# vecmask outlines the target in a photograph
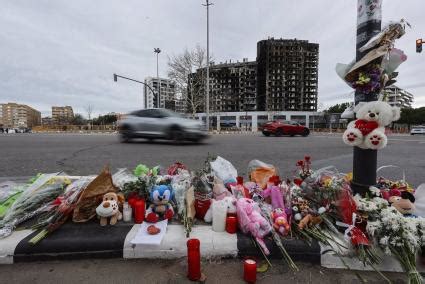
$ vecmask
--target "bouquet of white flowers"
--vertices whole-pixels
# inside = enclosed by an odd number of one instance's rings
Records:
[[[392,255],[398,259],[403,269],[408,275],[409,283],[422,283],[422,278],[416,267],[416,258],[421,247],[425,240],[425,219],[420,217],[416,218],[405,217],[393,207],[387,207],[377,211],[379,215],[375,221],[368,221],[367,228],[369,235],[374,237],[378,245],[383,249],[386,254]]]

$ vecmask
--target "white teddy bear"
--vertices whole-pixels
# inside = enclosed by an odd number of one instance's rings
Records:
[[[209,223],[213,221],[213,203],[217,202],[219,203],[223,203],[224,205],[227,209],[227,213],[236,213],[236,201],[235,197],[231,196],[228,196],[220,200],[211,199],[211,203],[210,207],[206,213],[204,217],[204,221]]]
[[[387,138],[385,134],[385,126],[389,125],[391,122],[396,121],[400,118],[400,108],[391,106],[387,103],[382,101],[375,101],[371,102],[361,102],[353,109],[356,114],[357,120],[353,121],[349,123],[346,130],[343,135],[343,140],[345,144],[352,146],[357,146],[363,149],[372,149],[376,150],[384,148],[387,144]]]

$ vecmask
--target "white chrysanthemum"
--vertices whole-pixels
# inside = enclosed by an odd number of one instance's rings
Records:
[[[388,245],[389,237],[387,236],[385,236],[381,238],[379,242],[381,245],[386,246]]]
[[[318,209],[318,213],[321,214],[325,213],[326,212],[326,208],[325,207],[321,207]]]
[[[391,255],[392,254],[391,251],[388,246],[386,248],[385,246],[384,253],[387,255]]]
[[[377,196],[381,196],[381,194],[380,189],[377,188],[373,186],[369,187],[369,190],[372,195]]]

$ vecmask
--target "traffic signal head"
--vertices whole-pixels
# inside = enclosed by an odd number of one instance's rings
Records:
[[[422,52],[422,43],[423,43],[422,39],[417,39],[416,42],[416,52],[418,53]]]
[[[115,73],[113,74],[114,80],[116,83],[117,81],[117,75]]]

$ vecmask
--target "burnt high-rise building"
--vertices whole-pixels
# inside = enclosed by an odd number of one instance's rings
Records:
[[[318,66],[319,45],[314,43],[310,43],[306,40],[293,40],[268,38],[257,43],[257,110],[262,111],[317,111]]]
[[[209,86],[210,94],[210,111],[215,112],[256,111],[256,61],[249,61],[245,58],[242,62],[233,62],[216,64],[212,63],[209,70],[210,74]],[[192,91],[201,96],[204,102],[205,84],[205,68],[201,68],[189,76],[189,84],[188,93]],[[205,105],[200,103],[197,111],[204,112]],[[195,81],[198,82],[193,89],[191,83]]]
[[[288,40],[271,38],[257,42],[257,61],[249,61],[245,59],[241,62],[234,62],[215,64],[210,64],[210,84],[209,88],[210,106],[210,112],[270,111],[317,111],[318,67],[319,44],[310,43],[306,40]],[[206,72],[205,68],[201,68],[195,73],[190,74],[188,80],[188,95],[197,97],[196,112],[205,112],[205,82]]]

